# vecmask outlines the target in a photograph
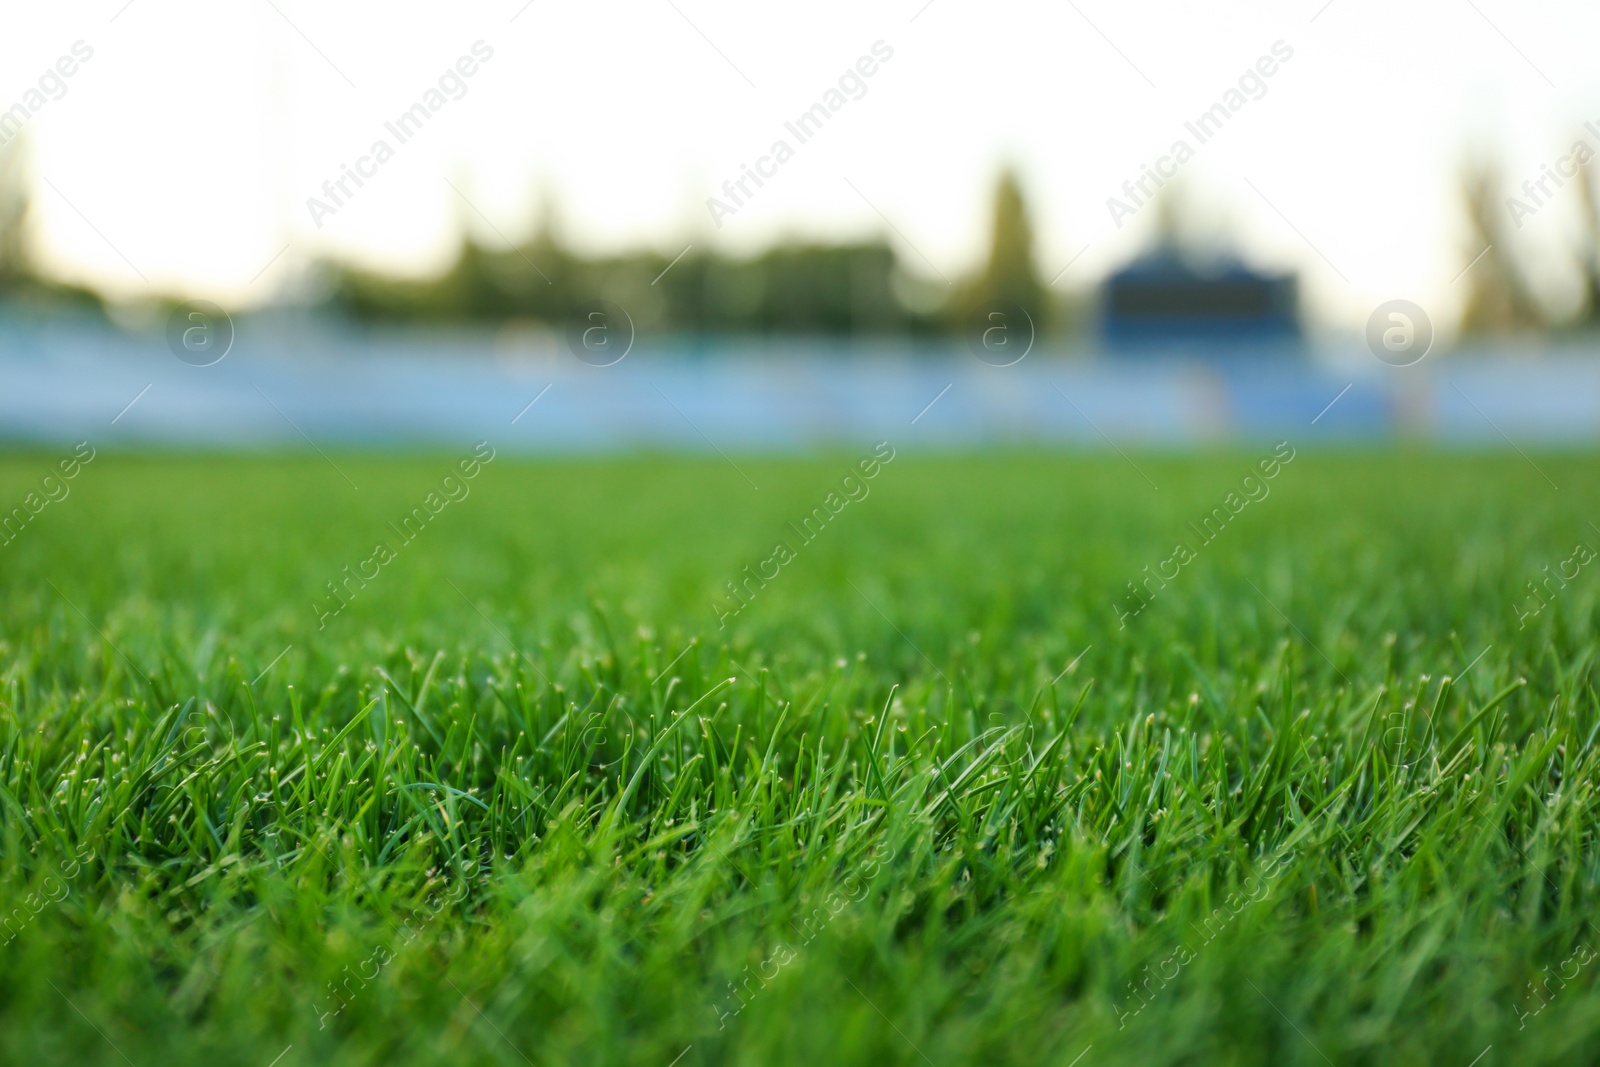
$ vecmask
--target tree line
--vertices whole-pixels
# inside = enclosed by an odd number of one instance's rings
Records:
[[[447,267],[430,277],[407,277],[327,259],[312,266],[321,310],[366,323],[466,324],[519,321],[559,324],[580,319],[598,300],[626,307],[638,329],[662,333],[745,335],[846,335],[924,337],[966,332],[986,308],[1000,302],[1026,310],[1042,334],[1081,332],[1091,319],[1092,296],[1083,290],[1056,291],[1042,280],[1036,267],[1034,227],[1018,175],[1004,169],[995,182],[989,207],[987,253],[973,271],[952,280],[936,274],[918,259],[901,256],[884,237],[832,243],[787,238],[745,257],[695,243],[676,256],[656,249],[586,256],[562,240],[553,219],[547,218],[531,236],[509,247],[490,246],[465,233]],[[1596,152],[1585,150],[1557,160],[1557,170],[1516,188],[1499,168],[1479,158],[1462,166],[1459,194],[1467,234],[1459,256],[1467,285],[1459,332],[1466,336],[1524,334],[1600,328],[1600,176],[1595,175]],[[0,151],[0,303],[11,308],[105,310],[107,299],[91,288],[63,281],[40,268],[28,239],[29,189],[23,154],[15,143]],[[1528,214],[1563,197],[1575,197],[1575,221],[1559,256],[1533,244],[1522,227]],[[1165,198],[1156,240],[1166,242],[1185,227],[1171,214],[1198,210],[1175,196]],[[175,306],[180,298],[156,296],[154,303]]]

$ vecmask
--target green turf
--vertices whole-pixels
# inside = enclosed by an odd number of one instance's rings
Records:
[[[1600,547],[1600,465],[1581,455],[1455,455],[1301,452],[1122,629],[1128,583],[1161,564],[1270,448],[1196,458],[1101,455],[896,456],[806,545],[789,531],[871,448],[826,459],[520,461],[500,453],[335,615],[325,584],[364,562],[463,456],[215,459],[99,455],[0,554],[0,1063],[231,1066],[385,1064],[961,1064],[1590,1064],[1600,1057],[1597,918],[1595,619],[1600,570],[1577,563],[1576,543]],[[0,510],[22,502],[62,455],[0,459]],[[749,564],[778,574],[735,616],[725,586]],[[1566,567],[1537,616],[1526,584]]]

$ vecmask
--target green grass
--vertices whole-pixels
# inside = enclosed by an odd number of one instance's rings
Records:
[[[711,603],[836,484],[858,457],[784,461],[722,459],[528,463],[501,455],[320,632],[313,606],[458,459],[333,457],[358,491],[319,457],[214,459],[99,455],[0,555],[0,924],[0,1063],[265,1066],[337,1064],[932,1064],[1441,1064],[1590,1064],[1600,1057],[1596,817],[1595,569],[1586,567],[1520,630],[1527,583],[1600,538],[1600,469],[1590,456],[1535,456],[1559,492],[1517,455],[1302,454],[1122,630],[1115,605],[1234,486],[1263,450],[1188,458],[1102,455],[898,456],[722,630]],[[0,509],[20,501],[59,456],[0,459]]]

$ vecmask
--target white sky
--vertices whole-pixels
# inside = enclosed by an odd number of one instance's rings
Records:
[[[4,0],[0,56],[0,110],[17,101],[80,38],[95,53],[28,125],[37,175],[36,229],[53,269],[124,294],[178,289],[236,304],[266,301],[318,252],[416,271],[442,263],[459,218],[494,239],[448,178],[508,237],[525,234],[542,196],[558,199],[572,240],[591,249],[649,243],[672,255],[690,241],[746,250],[785,233],[847,238],[886,230],[910,265],[954,277],[982,254],[992,178],[1003,160],[1021,168],[1040,235],[1039,268],[1048,280],[1088,245],[1060,285],[1088,284],[1140,245],[1153,211],[1117,230],[1105,205],[1280,38],[1295,55],[1182,171],[1193,195],[1236,228],[1239,242],[1256,262],[1303,268],[1311,310],[1323,324],[1357,329],[1377,302],[1406,296],[1450,319],[1465,286],[1450,282],[1470,257],[1453,190],[1455,166],[1473,145],[1498,153],[1515,185],[1564,153],[1587,118],[1600,125],[1600,8],[1573,0],[1267,0],[1032,3],[1024,0],[819,0],[783,5],[686,0],[314,4],[308,0],[142,0],[46,5]],[[786,133],[782,126],[817,101],[879,39],[895,51],[853,100],[719,231],[711,226],[704,199]],[[304,202],[385,133],[384,129],[480,38],[495,57],[319,231]],[[1565,244],[1566,203],[1541,211],[1522,232],[1551,250]]]

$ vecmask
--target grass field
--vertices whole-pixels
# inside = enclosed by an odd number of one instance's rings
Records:
[[[526,462],[502,453],[462,478],[461,454],[203,459],[99,454],[0,553],[0,1062],[23,1065],[694,1064],[1231,1064],[1592,1064],[1600,1058],[1595,656],[1596,570],[1575,546],[1600,544],[1600,466],[1588,457],[1300,452],[1207,544],[1192,532],[1272,448],[1197,457],[1019,454],[937,458],[905,451],[849,484],[867,448],[829,458]],[[0,514],[35,492],[66,451],[0,459]],[[845,501],[808,544],[791,529],[833,492]]]

